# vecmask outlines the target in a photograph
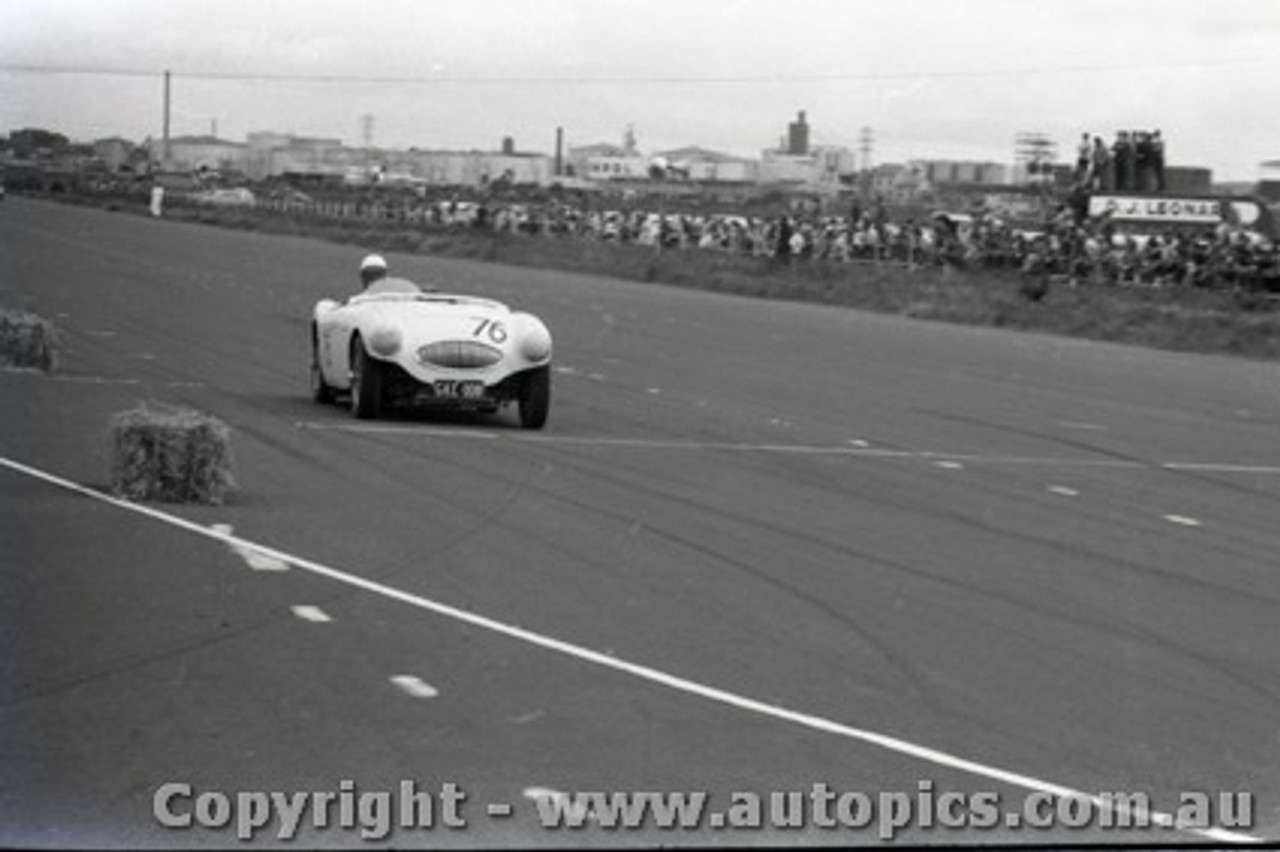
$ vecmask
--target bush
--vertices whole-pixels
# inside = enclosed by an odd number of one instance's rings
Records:
[[[22,311],[0,311],[0,363],[18,367],[34,367],[46,372],[52,371],[56,366],[59,342],[55,328],[51,322],[34,314]]]
[[[144,403],[134,409],[117,414],[112,419],[113,457],[111,485],[115,494],[129,500],[155,500],[174,502],[222,503],[228,490],[234,487],[229,428],[217,419],[187,408]]]

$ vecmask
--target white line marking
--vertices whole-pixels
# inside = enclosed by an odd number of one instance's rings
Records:
[[[438,696],[439,692],[420,678],[412,675],[397,675],[390,678],[391,682],[412,697],[422,699],[432,698]]]
[[[646,389],[646,393],[653,395],[657,395],[661,393],[661,389],[656,387],[650,387]]]
[[[588,374],[588,379],[595,381],[604,381],[604,375],[597,372],[592,373]]]
[[[352,423],[330,423],[310,421],[299,421],[295,424],[297,428],[318,431],[332,431],[375,434],[407,434],[430,438],[451,438],[493,440],[500,438],[499,434],[478,430],[456,430],[425,428],[419,426],[367,425]]]
[[[1052,493],[1063,496],[1070,497],[1076,497],[1080,495],[1080,492],[1068,487],[1055,485],[1049,487],[1047,490]]]
[[[447,430],[408,425],[403,427],[350,424],[322,421],[296,421],[294,427],[307,430],[411,434],[426,438],[476,438],[502,440],[518,443],[589,446],[625,449],[651,449],[816,455],[918,460],[941,460],[975,464],[1075,467],[1126,470],[1152,470],[1280,475],[1280,465],[1258,465],[1206,462],[1166,462],[1117,459],[987,455],[921,450],[894,450],[865,447],[851,440],[852,446],[669,440],[560,435],[482,432],[475,430]]]
[[[315,623],[324,623],[332,621],[332,618],[319,607],[312,605],[296,605],[291,607],[293,614],[301,619]]]
[[[1088,422],[1068,421],[1058,421],[1059,425],[1065,428],[1089,431],[1109,431],[1106,425]]]
[[[689,695],[814,730],[872,745],[926,762],[1013,786],[1060,798],[1086,801],[1110,813],[1135,813],[1112,798],[1094,795],[1017,772],[1006,770],[891,736],[860,728],[738,694],[626,660],[468,611],[243,539],[145,505],[132,503],[1,456],[0,466],[107,504],[174,526],[200,536],[265,553],[308,572],[442,616]],[[1259,842],[1259,837],[1217,829],[1187,828],[1180,830],[1217,840],[1236,842]],[[1153,825],[1177,828],[1174,816],[1151,810],[1142,814]],[[418,680],[412,676],[398,676],[391,679],[403,688],[405,679]]]
[[[964,468],[964,465],[958,462],[949,460],[945,460],[941,461],[938,461],[933,464],[939,468],[951,470],[960,470]]]
[[[138,379],[118,379],[94,376],[50,375],[48,380],[55,382],[100,385],[139,385],[143,382]]]
[[[1280,472],[1280,466],[1266,465],[1252,465],[1221,463],[1183,463],[1174,462],[1160,464],[1159,467],[1170,470],[1194,472],[1246,473],[1271,474]]]
[[[215,532],[227,536],[227,541],[230,549],[244,560],[253,570],[262,571],[286,571],[290,569],[288,562],[274,557],[253,546],[236,544],[232,536],[233,526],[226,524],[215,524],[212,528]]]
[[[545,435],[512,435],[508,440],[526,443],[648,449],[658,449],[811,455],[829,455],[904,458],[928,458],[934,455],[915,452],[890,450],[766,443],[718,442],[695,442],[672,440],[648,439],[605,438]]]
[[[58,375],[47,375],[46,379],[51,382],[108,386],[134,386],[149,384],[155,387],[174,388],[202,388],[206,385],[202,382],[188,381],[161,381],[145,382],[141,379],[119,378],[114,378],[95,376]]]
[[[866,448],[870,446],[870,443],[868,441],[861,439],[849,439],[848,443],[853,446],[859,448]]]
[[[1199,520],[1185,516],[1173,514],[1163,515],[1162,519],[1171,523],[1192,527],[1198,527],[1202,525]]]
[[[514,717],[509,717],[509,721],[516,724],[527,724],[537,720],[545,716],[545,712],[541,709]]]

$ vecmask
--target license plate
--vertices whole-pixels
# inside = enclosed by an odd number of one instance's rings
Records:
[[[484,386],[482,382],[472,381],[439,380],[434,383],[434,393],[437,398],[450,399],[473,400],[482,398],[484,394]]]

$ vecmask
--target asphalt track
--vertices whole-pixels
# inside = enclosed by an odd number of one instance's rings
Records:
[[[519,431],[512,417],[400,417],[369,425],[306,397],[306,324],[315,299],[352,290],[359,249],[126,216],[12,197],[0,207],[0,301],[56,319],[67,347],[56,374],[0,371],[0,589],[0,844],[10,845],[195,846],[236,844],[228,831],[163,829],[151,815],[155,789],[176,780],[202,791],[394,790],[406,779],[429,791],[453,782],[468,794],[467,829],[401,830],[382,842],[399,846],[876,844],[872,829],[543,831],[534,820],[529,791],[706,791],[723,807],[732,791],[994,791],[1014,802],[1030,789],[1145,792],[1162,808],[1185,790],[1253,793],[1253,825],[1236,833],[1280,840],[1280,373],[1273,364],[1181,355],[427,257],[390,256],[397,274],[507,301],[543,316],[557,338],[554,402],[545,432]],[[238,489],[225,506],[125,506],[95,497],[109,479],[108,418],[146,398],[214,412],[232,427]],[[1193,831],[1109,832],[905,829],[899,839],[920,843],[1173,842],[1226,839]],[[306,844],[362,846],[358,831],[304,829]],[[512,804],[511,817],[486,815],[492,802]]]

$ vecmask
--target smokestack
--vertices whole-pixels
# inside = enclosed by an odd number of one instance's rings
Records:
[[[787,149],[789,154],[796,155],[807,155],[809,150],[809,130],[805,111],[801,110],[798,114],[797,120],[789,125],[788,132],[788,142]]]
[[[554,172],[555,176],[560,177],[563,173],[563,127],[557,127],[556,132]]]

